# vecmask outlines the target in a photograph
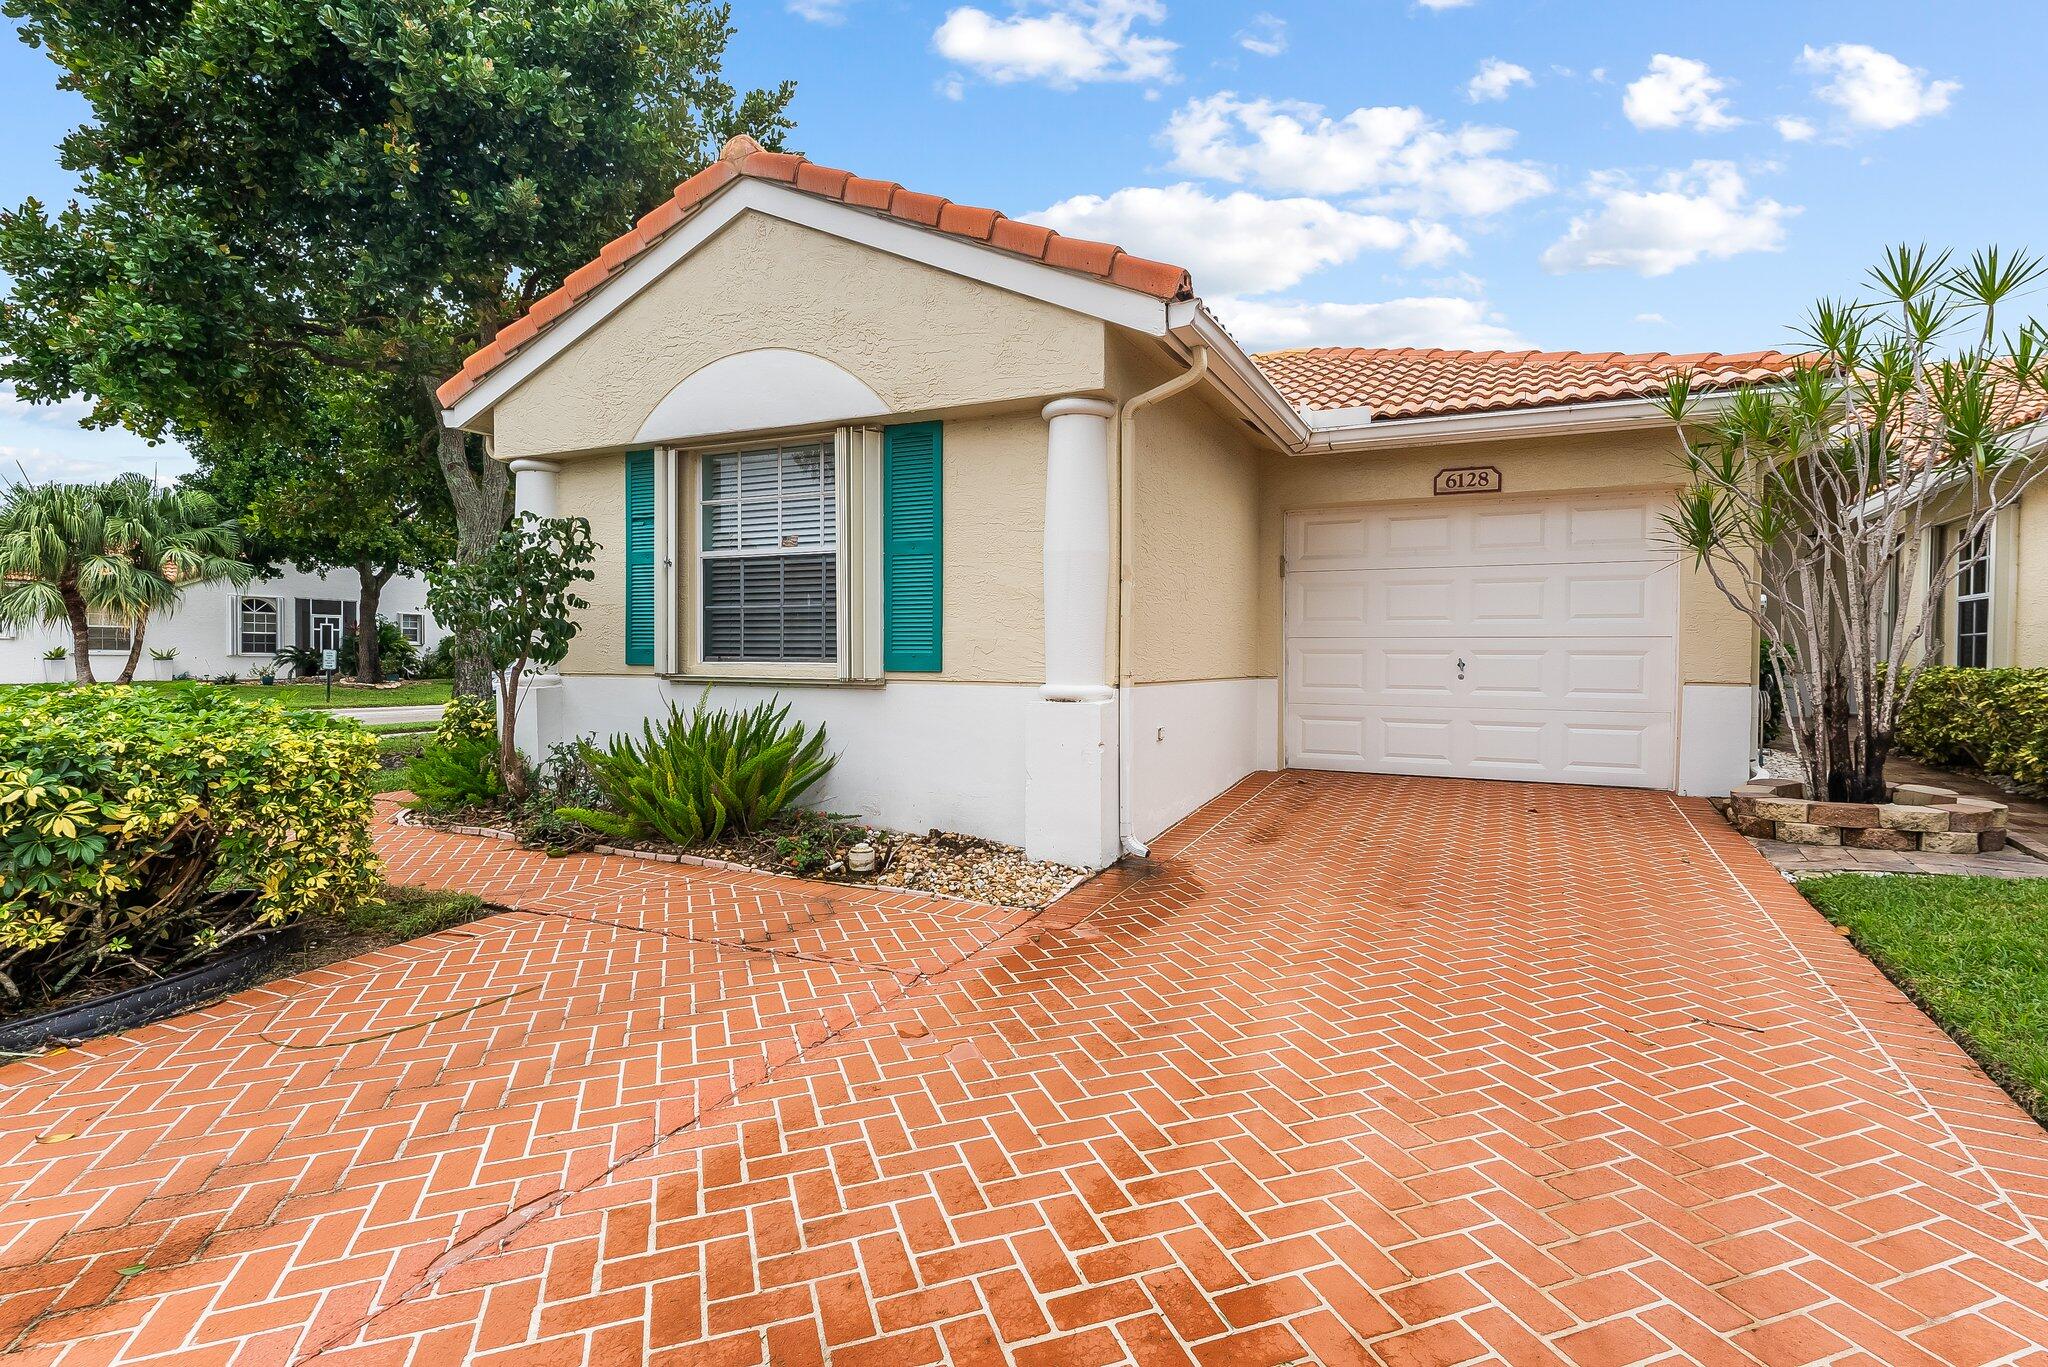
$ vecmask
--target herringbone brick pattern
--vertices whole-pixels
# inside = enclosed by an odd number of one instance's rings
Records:
[[[1246,780],[1158,843],[1154,868],[1097,881],[1042,916],[601,857],[548,861],[485,842],[393,828],[386,846],[399,877],[476,889],[524,910],[246,994],[184,1020],[0,1072],[0,1337],[29,1361],[424,1363],[1573,1363],[2048,1363],[2048,1140],[1705,808],[1661,794],[1291,773]]]

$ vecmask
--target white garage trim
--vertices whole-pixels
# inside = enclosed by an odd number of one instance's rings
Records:
[[[1679,570],[1675,553],[1664,541],[1656,495],[1566,495],[1513,499],[1490,497],[1296,512],[1285,528],[1283,731],[1287,763],[1300,767],[1671,789],[1677,776]]]

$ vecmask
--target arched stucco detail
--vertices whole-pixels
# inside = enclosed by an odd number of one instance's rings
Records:
[[[760,348],[725,356],[700,367],[670,390],[641,425],[635,440],[640,443],[669,442],[740,431],[831,424],[886,415],[889,406],[871,387],[835,363],[807,352],[782,348]]]

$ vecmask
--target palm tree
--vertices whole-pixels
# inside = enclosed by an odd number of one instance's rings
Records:
[[[253,571],[236,557],[241,540],[234,520],[221,518],[213,498],[197,490],[158,486],[140,474],[127,474],[105,484],[17,484],[0,501],[0,622],[15,626],[45,623],[70,626],[78,683],[95,683],[90,664],[89,614],[115,615],[132,624],[130,651],[117,682],[132,681],[149,617],[174,607],[184,588],[216,578],[245,584]]]

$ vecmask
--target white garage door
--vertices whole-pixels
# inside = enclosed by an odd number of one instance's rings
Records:
[[[1308,768],[1669,788],[1674,782],[1678,576],[1654,500],[1556,497],[1515,501],[1476,496],[1382,510],[1349,509],[1292,514],[1286,525],[1284,722],[1289,763]]]

